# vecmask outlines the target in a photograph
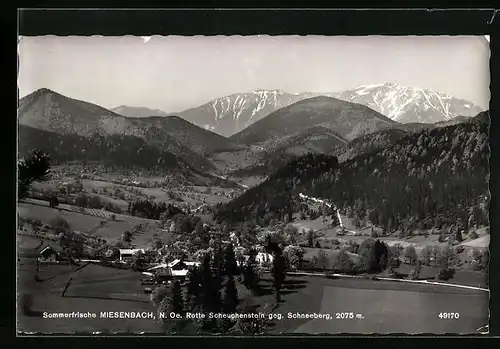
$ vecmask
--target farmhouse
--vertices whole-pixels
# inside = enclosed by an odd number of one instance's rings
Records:
[[[189,268],[193,266],[199,266],[200,264],[199,262],[185,261],[180,259],[176,259],[169,263],[163,263],[149,269],[148,268],[148,272],[156,272],[157,277],[167,280],[175,279],[179,279],[181,280],[185,279],[189,271]]]
[[[120,261],[124,262],[129,261],[132,259],[133,255],[134,255],[139,252],[144,253],[144,249],[120,249],[119,252],[119,257]]]
[[[58,246],[54,244],[49,244],[51,245],[46,244],[48,245],[42,245],[39,249],[39,255],[38,260],[44,262],[56,262],[61,260],[61,248]]]

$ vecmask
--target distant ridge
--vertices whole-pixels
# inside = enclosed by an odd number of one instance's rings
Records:
[[[144,107],[140,107],[130,106],[121,105],[110,110],[116,113],[128,117],[138,117],[161,116],[171,115],[159,109],[152,109]]]
[[[326,96],[364,105],[400,123],[432,123],[449,120],[459,115],[473,117],[483,110],[470,102],[428,89],[406,87],[393,82],[379,84],[363,85],[353,89],[340,92],[314,92],[290,93],[277,89],[266,90],[262,89],[220,97],[202,105],[177,113],[181,117],[201,127],[222,135],[229,137],[239,132],[275,111],[302,100],[318,96]]]

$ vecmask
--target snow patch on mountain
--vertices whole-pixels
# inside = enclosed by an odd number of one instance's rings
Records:
[[[428,89],[408,87],[392,82],[383,84],[366,84],[345,92],[329,93],[308,92],[300,93],[288,93],[277,89],[273,90],[257,89],[247,93],[235,94],[219,98],[199,107],[182,112],[178,115],[193,123],[206,128],[205,124],[210,125],[208,129],[227,137],[238,132],[275,111],[305,99],[320,96],[327,96],[350,102],[364,105],[386,116],[395,121],[403,123],[432,123],[450,120],[459,115],[471,117],[476,115],[484,110],[470,102]]]
[[[362,85],[357,88],[339,93],[336,97],[346,101],[362,104],[371,108],[379,112],[396,121],[404,123],[422,122],[427,123],[433,123],[452,119],[459,115],[473,117],[483,110],[470,102],[455,98],[448,94],[437,92],[431,89],[423,89],[404,86],[391,82],[392,83],[380,84]]]

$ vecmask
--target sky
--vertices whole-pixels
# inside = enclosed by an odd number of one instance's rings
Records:
[[[121,105],[140,106],[171,112],[177,112],[203,104],[218,97],[260,89],[280,89],[287,92],[338,92],[362,85],[395,82],[405,86],[431,89],[473,102],[483,109],[488,109],[490,96],[489,87],[489,43],[484,36],[372,36],[358,37],[336,36],[260,36],[190,36],[154,36],[147,40],[135,36],[112,37],[93,36],[87,37],[70,36],[66,37],[49,36],[21,37],[19,41],[19,96],[22,97],[41,88],[48,88],[66,96],[97,104],[108,109]]]

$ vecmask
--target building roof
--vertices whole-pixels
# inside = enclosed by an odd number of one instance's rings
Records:
[[[179,259],[177,259],[169,263],[162,263],[148,269],[148,271],[151,271],[161,269],[170,269],[182,261]],[[184,261],[187,267],[191,266],[200,265],[200,263],[198,262],[188,261]],[[186,269],[183,269],[179,270],[172,270],[172,275],[173,275],[178,272],[183,272],[184,270],[187,274],[188,270]]]
[[[138,252],[140,252],[144,253],[144,249],[120,249],[119,252],[121,255],[124,254],[134,254]]]
[[[189,271],[187,269],[184,269],[180,270],[171,270],[171,275],[174,276],[185,276],[187,275]]]
[[[168,263],[167,264],[168,267],[172,267],[176,265],[180,262],[181,262],[181,259],[176,259]]]
[[[158,265],[157,265],[148,269],[148,271],[153,270],[161,269],[170,267],[168,265],[168,264],[163,263]]]
[[[191,261],[185,261],[180,259],[176,259],[166,264],[169,267],[173,267],[181,262],[188,266],[197,266],[201,264],[202,263]]]
[[[43,253],[45,251],[50,248],[51,249],[58,253],[62,251],[62,249],[59,244],[53,243],[44,243],[37,247],[37,251],[38,249],[39,253]]]
[[[185,261],[184,263],[188,266],[198,266],[202,264],[200,262],[190,261]]]

